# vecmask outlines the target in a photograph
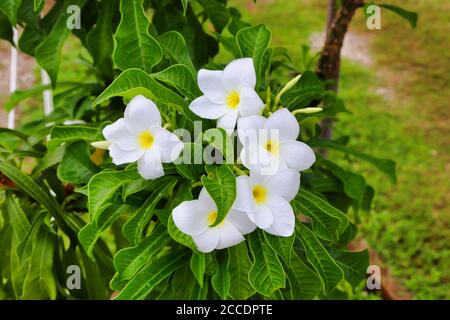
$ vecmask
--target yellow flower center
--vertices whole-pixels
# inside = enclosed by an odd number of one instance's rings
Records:
[[[232,109],[236,109],[240,102],[240,97],[238,92],[236,91],[232,91],[228,96],[226,100],[226,105],[227,103],[228,108]]]
[[[276,155],[279,153],[279,143],[275,141],[271,140],[268,140],[264,145],[264,147],[268,152],[273,154]]]
[[[260,185],[254,185],[252,193],[253,193],[253,197],[256,203],[259,204],[265,203],[267,199],[267,189]]]
[[[213,225],[216,221],[218,213],[217,211],[213,211],[209,213],[207,217],[208,224],[209,226]],[[224,224],[225,220],[223,220],[216,226],[220,226]]]
[[[154,137],[152,133],[148,131],[144,131],[140,133],[138,137],[139,145],[142,149],[150,149],[152,146],[154,142]]]

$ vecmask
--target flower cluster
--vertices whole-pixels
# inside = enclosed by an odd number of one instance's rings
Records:
[[[260,115],[265,106],[255,89],[256,83],[256,75],[252,58],[245,58],[232,61],[222,70],[200,70],[198,74],[198,85],[204,95],[194,99],[188,108],[203,119],[217,119],[217,127],[225,129],[230,136],[236,129],[241,148],[240,159],[251,174],[238,176],[236,180],[237,195],[233,205],[223,220],[217,224],[218,211],[215,203],[204,187],[197,200],[185,201],[176,207],[172,213],[173,222],[183,232],[191,236],[200,251],[207,252],[232,246],[245,240],[244,235],[254,231],[257,227],[271,234],[285,237],[293,235],[296,220],[290,201],[294,199],[300,187],[300,172],[309,168],[315,162],[315,155],[311,148],[297,139],[299,135],[299,125],[294,115],[286,109],[279,109],[266,118]],[[183,150],[183,144],[177,136],[162,127],[161,116],[157,107],[152,101],[142,96],[136,96],[130,101],[125,110],[124,117],[105,127],[103,131],[112,160],[117,165],[125,163],[137,162],[138,172],[146,179],[154,179],[164,175],[162,164],[175,161]]]

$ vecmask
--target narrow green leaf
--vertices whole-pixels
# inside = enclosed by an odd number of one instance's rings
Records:
[[[3,107],[5,111],[9,111],[13,109],[13,108],[17,106],[17,104],[26,99],[37,95],[42,92],[51,88],[51,85],[39,85],[23,90],[18,90],[13,93],[5,103]]]
[[[323,246],[315,236],[311,230],[302,224],[297,227],[297,236],[304,248],[308,260],[322,279],[324,286],[324,292],[326,294],[332,291],[344,277],[343,271],[341,269]]]
[[[229,263],[228,270],[230,274],[230,285],[229,294],[232,299],[241,300],[245,300],[252,296],[255,292],[255,290],[252,286],[249,281],[249,275],[252,264],[248,252],[246,243],[241,243],[227,249],[228,251],[230,261]]]
[[[86,0],[65,0],[64,5],[64,9],[56,21],[51,31],[38,46],[35,51],[35,57],[39,65],[46,70],[49,75],[53,87],[55,87],[59,68],[62,48],[65,41],[68,37],[70,33],[70,29],[66,26],[69,16],[66,9],[69,5],[76,5],[81,8],[84,6]]]
[[[48,143],[48,148],[53,149],[59,146],[63,143],[67,144],[81,140],[91,142],[96,140],[98,131],[98,128],[94,127],[90,127],[81,125],[75,125],[67,126],[57,125],[52,128],[50,135],[51,137]]]
[[[334,257],[339,266],[341,267],[344,272],[345,279],[355,288],[365,279],[367,278],[366,270],[369,265],[369,253],[367,249],[357,252],[342,250],[338,251],[334,253]]]
[[[203,141],[209,144],[215,148],[220,151],[223,156],[224,163],[233,163],[234,157],[234,146],[232,142],[231,138],[223,128],[212,128],[205,131],[202,135]]]
[[[358,151],[351,148],[338,143],[334,141],[324,140],[318,140],[316,141],[312,141],[309,143],[311,147],[316,147],[327,148],[342,152],[349,154],[366,161],[370,163],[384,173],[390,177],[392,183],[396,183],[396,175],[395,162],[391,160],[387,159],[383,159],[374,157]]]
[[[212,277],[211,281],[213,288],[222,300],[226,300],[229,294],[231,277],[228,270],[229,264],[229,259],[228,252],[224,250],[219,251],[215,252],[216,267],[216,271]]]
[[[207,176],[202,176],[201,180],[206,189],[215,202],[218,211],[216,221],[211,225],[216,227],[225,217],[228,213],[234,202],[236,197],[236,178],[233,172],[227,164],[223,164],[221,165],[208,165],[205,167],[208,174]]]
[[[120,0],[121,21],[114,36],[115,41],[114,60],[117,65],[122,71],[131,68],[138,68],[143,70],[149,72],[153,66],[157,64],[162,59],[162,49],[158,43],[148,32],[150,22],[145,14],[143,7],[143,0]]]
[[[253,58],[256,74],[259,86],[264,79],[264,75],[267,70],[264,69],[264,57],[267,51],[271,38],[271,32],[263,25],[257,26],[244,28],[239,31],[236,36],[236,40],[239,48],[241,52],[241,57],[249,57]]]
[[[323,83],[317,76],[314,72],[310,71],[305,71],[302,75],[299,81],[289,90],[282,95],[281,99],[281,103],[285,106],[291,110],[305,107],[309,105],[313,100],[321,100],[325,92],[325,87]]]
[[[249,239],[249,244],[253,257],[253,264],[249,273],[249,281],[253,287],[260,293],[267,297],[272,295],[275,290],[285,287],[285,274],[282,265],[275,252],[267,243],[264,238],[262,231],[258,230],[250,234]]]
[[[171,58],[172,64],[182,64],[189,68],[193,75],[193,76],[197,75],[192,61],[190,55],[187,45],[183,36],[179,32],[175,31],[168,31],[158,37],[158,41],[162,47],[165,54]]]
[[[121,280],[126,280],[130,279],[145,265],[151,260],[153,256],[161,251],[167,244],[171,240],[166,230],[162,224],[158,224],[149,236],[136,246],[122,249],[123,250],[118,251],[114,258],[114,264]]]
[[[184,107],[187,107],[188,103],[180,96],[171,90],[159,83],[149,75],[143,71],[138,69],[128,69],[120,74],[111,85],[106,88],[96,99],[93,103],[94,106],[99,104],[113,97],[120,96],[128,100],[139,94],[141,94],[152,100],[156,103],[172,104]]]
[[[183,265],[183,261],[188,257],[189,251],[184,249],[181,249],[173,252],[156,260],[152,261],[149,265],[140,271],[124,288],[116,298],[119,300],[142,300],[152,291],[155,286]]]
[[[173,65],[162,71],[157,73],[153,73],[151,76],[156,79],[171,86],[176,88],[186,96],[192,99],[202,94],[198,87],[197,83],[192,73],[187,66],[181,64]]]
[[[202,253],[197,252],[193,251],[192,254],[190,261],[190,268],[196,279],[200,287],[203,287],[203,282],[205,271],[205,255]]]
[[[322,281],[316,273],[312,270],[300,259],[296,253],[293,253],[292,258],[292,262],[290,266],[286,271],[290,286],[290,298],[296,300],[310,300],[314,298],[321,292],[323,285]]]
[[[274,251],[283,259],[285,263],[289,266],[291,262],[291,258],[293,246],[295,239],[295,235],[288,237],[275,236],[270,234],[266,232],[264,232],[264,236],[267,242],[273,250]]]
[[[95,163],[93,163],[90,157],[89,148],[88,144],[84,141],[78,141],[71,144],[67,147],[61,162],[57,170],[58,178],[63,181],[78,184],[82,183],[87,184],[92,177],[101,170]]]
[[[13,43],[13,29],[11,24],[7,16],[0,10],[0,39],[3,39],[9,41],[12,45]]]
[[[161,185],[153,191],[153,192],[144,203],[123,226],[123,234],[131,243],[136,244],[142,239],[144,229],[147,224],[154,213],[155,208],[162,198],[168,195],[172,190],[178,181],[172,177],[167,177]]]
[[[390,5],[386,4],[380,4],[379,6],[389,10],[395,13],[405,19],[409,22],[412,28],[416,28],[418,19],[418,14],[415,12],[409,11],[404,9],[397,6]]]
[[[2,0],[0,3],[0,9],[8,18],[12,25],[16,25],[17,21],[17,16],[19,7],[22,1],[23,0]]]
[[[214,27],[217,32],[221,33],[230,20],[230,14],[226,6],[220,2],[207,0],[197,0],[203,7],[207,15]]]
[[[173,220],[172,215],[169,216],[167,227],[168,231],[171,238],[175,241],[193,250],[193,251],[197,251],[197,247],[194,242],[190,236],[184,233],[177,228]]]

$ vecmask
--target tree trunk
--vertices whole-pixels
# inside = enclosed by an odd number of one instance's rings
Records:
[[[362,7],[365,1],[361,0],[343,0],[339,10],[336,9],[337,0],[329,0],[328,5],[328,14],[326,34],[325,44],[320,56],[316,70],[317,75],[323,80],[331,82],[326,89],[337,92],[338,90],[340,66],[340,54],[346,32],[347,32],[349,24],[357,8]],[[322,130],[321,137],[325,139],[330,139],[332,135],[332,119],[326,117],[321,124]]]

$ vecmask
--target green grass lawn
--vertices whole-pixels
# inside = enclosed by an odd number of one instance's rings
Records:
[[[405,2],[393,0],[388,3],[406,6],[420,14],[418,29],[411,29],[407,22],[388,12],[382,11],[382,29],[375,31],[366,30],[363,12],[358,12],[352,24],[352,31],[368,37],[373,63],[370,67],[344,60],[342,67],[340,93],[352,115],[342,115],[336,125],[335,135],[351,135],[351,145],[360,150],[379,157],[395,159],[397,163],[398,183],[392,186],[386,176],[363,163],[343,162],[342,164],[362,173],[377,192],[372,212],[362,216],[361,233],[389,267],[392,274],[400,279],[402,284],[418,299],[450,299],[450,272],[448,267],[450,260],[449,193],[450,150],[448,146],[450,112],[448,108],[450,54],[448,28],[450,18],[442,13],[450,11],[450,4],[437,0]],[[311,33],[323,31],[326,17],[326,1],[258,1],[254,7],[250,1],[234,0],[230,2],[241,9],[245,18],[253,23],[265,23],[272,31],[272,44],[287,47],[295,61],[300,58],[301,45],[307,43]],[[382,92],[392,92],[388,96]],[[331,153],[330,157],[339,156]]]

